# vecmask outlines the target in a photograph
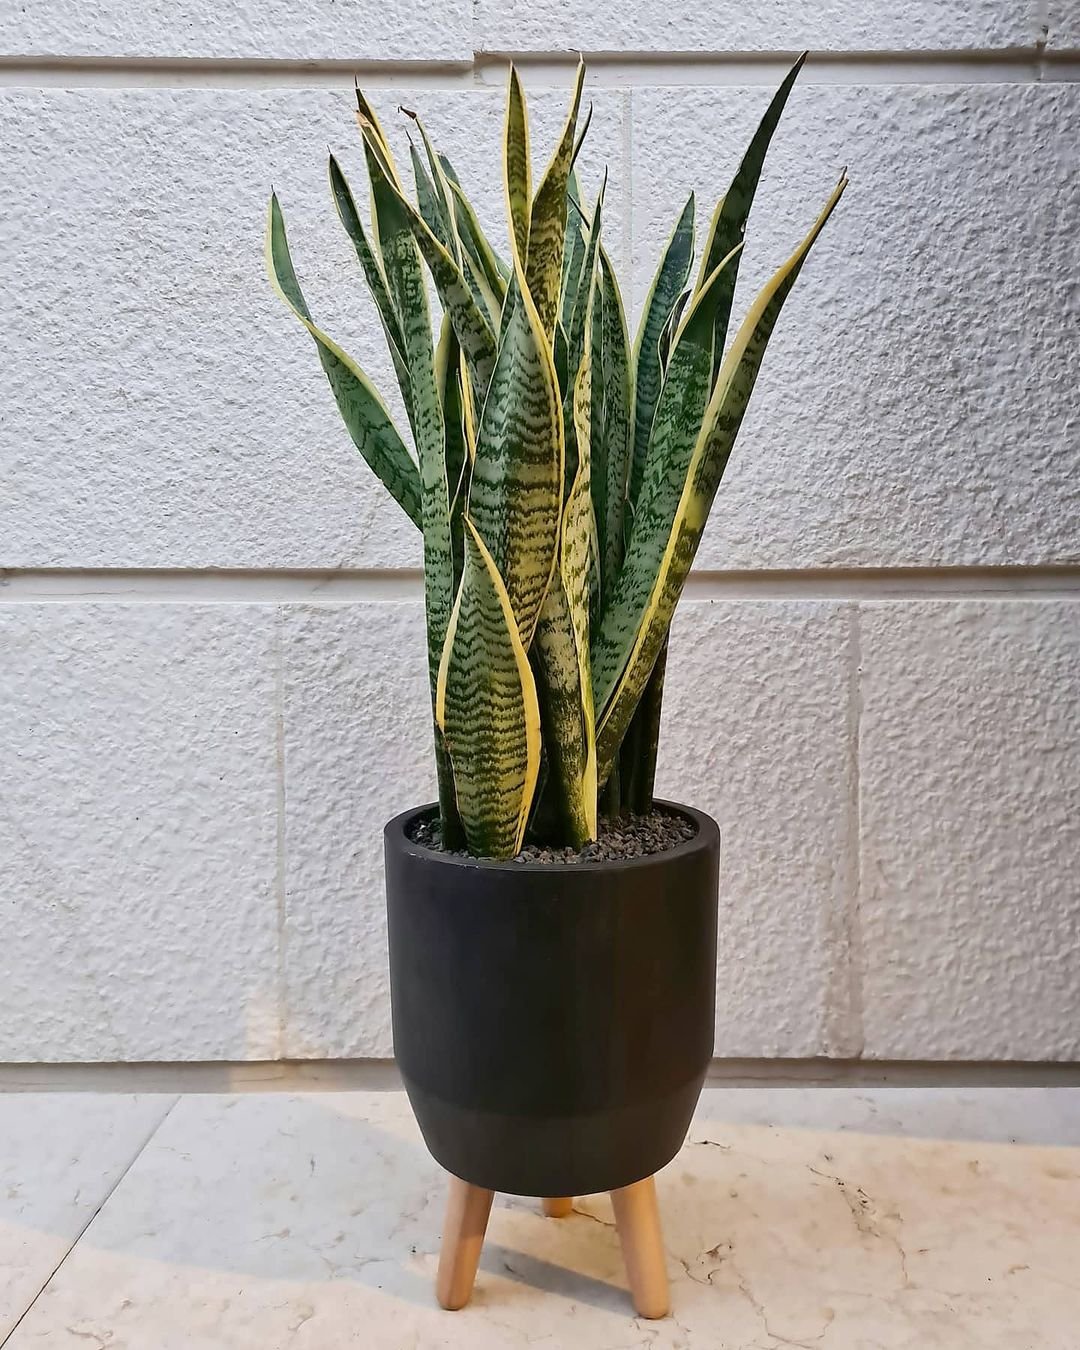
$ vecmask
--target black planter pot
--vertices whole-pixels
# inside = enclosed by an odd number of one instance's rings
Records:
[[[719,831],[713,819],[688,807],[657,803],[694,821],[697,835],[664,853],[640,859],[580,864],[498,863],[446,855],[410,841],[409,825],[435,808],[413,809],[395,818],[384,829],[394,1049],[399,1067],[428,1149],[449,1172],[478,1187],[521,1195],[562,1196],[613,1190],[647,1177],[669,1162],[682,1145],[713,1052]]]

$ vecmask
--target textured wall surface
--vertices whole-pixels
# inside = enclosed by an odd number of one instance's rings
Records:
[[[535,160],[545,159],[560,122],[576,49],[588,55],[594,117],[582,169],[590,192],[608,165],[607,239],[633,315],[646,294],[659,247],[691,187],[703,226],[792,51],[813,50],[777,137],[751,223],[737,309],[800,238],[846,163],[852,182],[783,315],[674,629],[659,787],[711,810],[724,831],[716,1053],[725,1057],[974,1060],[1080,1059],[1080,605],[1080,231],[1080,10],[1062,0],[684,4],[491,0],[423,7],[414,0],[148,4],[26,0],[0,26],[0,116],[5,166],[0,248],[0,1061],[266,1060],[390,1055],[380,852],[383,820],[432,794],[418,539],[351,448],[310,345],[264,281],[261,239],[269,184],[282,196],[298,268],[317,318],[389,389],[390,364],[325,184],[326,145],[362,180],[350,89],[358,72],[404,148],[399,105],[422,108],[494,232],[503,236],[499,143],[504,55],[520,59],[535,121]]]

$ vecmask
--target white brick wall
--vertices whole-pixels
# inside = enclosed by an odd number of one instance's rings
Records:
[[[668,53],[784,52],[806,48],[830,52],[963,50],[1024,47],[1037,39],[1039,5],[1033,0],[964,0],[943,5],[936,0],[908,0],[902,4],[869,4],[862,0],[823,0],[811,6],[791,0],[754,0],[711,7],[684,0],[662,4],[605,0],[569,8],[559,0],[478,0],[480,49],[502,53],[568,51]]]
[[[325,186],[326,144],[363,180],[350,110],[353,70],[360,67],[400,139],[394,105],[421,106],[499,231],[500,52],[522,57],[542,158],[558,127],[575,49],[594,54],[588,184],[609,164],[608,241],[633,307],[643,299],[662,236],[692,186],[704,225],[791,50],[815,49],[776,143],[753,219],[738,303],[800,236],[846,162],[853,182],[783,316],[674,633],[660,787],[714,812],[724,833],[716,1053],[733,1057],[1036,1060],[1080,1058],[1080,917],[1075,787],[1080,771],[1080,457],[1076,277],[1080,272],[1080,35],[1075,4],[1006,0],[675,5],[494,0],[421,7],[414,0],[82,5],[29,0],[0,30],[0,117],[6,185],[0,220],[0,733],[0,1061],[224,1060],[385,1056],[390,1052],[380,861],[382,820],[432,792],[415,535],[373,483],[341,427],[312,350],[263,280],[260,236],[271,181],[287,208],[297,264],[318,317],[389,387],[388,362]]]

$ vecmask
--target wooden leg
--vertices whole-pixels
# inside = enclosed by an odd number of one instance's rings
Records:
[[[670,1298],[654,1178],[650,1177],[629,1186],[610,1192],[634,1305],[640,1316],[651,1319],[665,1317],[670,1309]]]
[[[572,1213],[574,1197],[544,1197],[542,1203],[544,1216],[556,1218],[564,1218]]]
[[[451,1174],[436,1286],[437,1300],[445,1310],[458,1310],[467,1304],[472,1292],[493,1198],[495,1192],[470,1185]]]

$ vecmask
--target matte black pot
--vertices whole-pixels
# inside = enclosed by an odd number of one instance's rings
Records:
[[[633,860],[576,864],[491,862],[442,854],[409,840],[408,826],[435,807],[407,811],[385,826],[385,852],[394,1048],[400,1072],[429,1150],[438,1162],[462,1180],[490,1190],[533,1196],[580,1195],[621,1188],[650,1175],[670,1161],[683,1142],[713,1051],[719,832],[713,819],[687,807],[657,803],[694,821],[697,835],[664,853]]]

